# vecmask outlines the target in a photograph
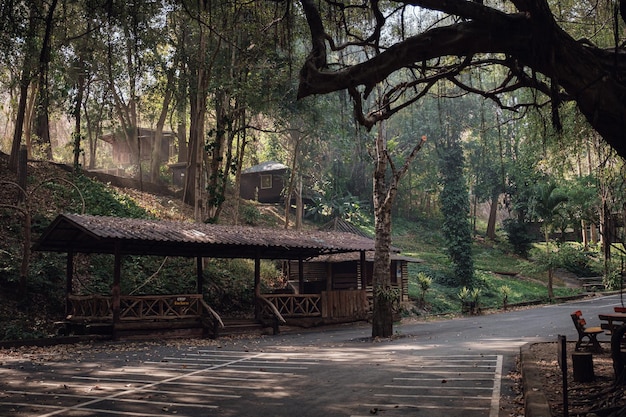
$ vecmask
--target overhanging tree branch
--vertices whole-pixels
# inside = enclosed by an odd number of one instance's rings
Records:
[[[498,8],[464,0],[407,0],[393,2],[399,7],[416,7],[450,15],[457,18],[438,20],[436,25],[392,43],[385,37],[386,45],[382,42],[385,31],[381,25],[389,24],[391,11],[387,17],[372,19],[369,39],[343,40],[351,48],[361,45],[360,55],[351,49],[351,57],[362,57],[354,63],[331,62],[328,50],[338,49],[326,32],[318,7],[335,7],[333,2],[301,0],[311,32],[312,49],[300,72],[299,98],[347,89],[354,100],[358,121],[366,127],[386,117],[380,109],[365,116],[362,107],[370,92],[380,83],[396,84],[388,92],[389,104],[394,103],[397,108],[404,106],[399,99],[400,95],[412,82],[414,87],[420,83],[415,76],[426,86],[428,77],[434,78],[435,68],[442,69],[447,61],[472,58],[465,67],[469,72],[490,64],[508,67],[511,71],[496,89],[485,90],[470,85],[456,77],[450,79],[466,91],[482,95],[501,105],[500,95],[526,86],[541,93],[555,110],[562,101],[574,100],[593,128],[622,156],[626,156],[626,51],[596,47],[587,40],[577,41],[557,25],[546,0],[514,0]],[[406,106],[417,100],[405,95]],[[515,110],[515,106],[500,106]],[[499,55],[507,58],[495,59]],[[419,71],[425,67],[430,71]]]

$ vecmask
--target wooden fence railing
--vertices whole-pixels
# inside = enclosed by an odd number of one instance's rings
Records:
[[[283,318],[291,318],[314,317],[322,315],[322,309],[321,295],[317,294],[303,294],[299,295],[289,294],[265,294],[261,296],[274,306]],[[262,312],[264,316],[270,316],[274,314],[269,310],[267,305],[262,305]]]
[[[160,295],[120,296],[120,321],[163,320],[194,318],[206,316],[217,316],[217,320],[221,321],[215,312],[203,302],[202,295],[198,294],[185,294],[181,295]],[[113,319],[112,297],[99,295],[73,295],[68,295],[69,309],[68,319],[76,321],[109,321]]]
[[[370,308],[366,291],[362,290],[341,290],[339,291],[324,291],[320,294],[264,294],[263,298],[277,309],[282,317],[287,318],[300,318],[313,317],[336,318],[353,318],[360,319],[366,316]],[[268,306],[263,306],[262,312],[264,316],[272,316],[271,312],[267,310]]]
[[[103,320],[108,321],[112,320],[113,314],[112,309],[111,296],[93,295],[76,295],[70,294],[67,296],[68,306],[68,314],[67,319],[73,321],[88,321]]]

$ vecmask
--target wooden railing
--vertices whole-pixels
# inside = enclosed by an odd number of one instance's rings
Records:
[[[303,294],[299,295],[287,294],[264,294],[263,298],[275,308],[283,318],[290,318],[313,317],[322,316],[322,308],[321,295],[317,294]],[[267,303],[262,304],[262,312],[265,316],[274,314],[268,308]]]
[[[120,321],[126,322],[131,321],[166,320],[196,318],[208,317],[222,327],[224,326],[220,317],[212,308],[205,303],[200,294],[185,294],[181,295],[120,296]],[[113,321],[112,296],[92,295],[70,295],[68,297],[69,309],[68,320],[75,321]]]
[[[263,299],[268,303],[275,307],[282,317],[287,318],[303,318],[312,317],[335,318],[349,318],[360,319],[364,318],[370,310],[366,291],[362,290],[340,290],[336,291],[324,291],[320,294],[264,294]],[[271,317],[272,312],[267,309],[267,304],[262,307],[262,313],[264,317]]]
[[[93,295],[76,295],[70,294],[67,296],[68,306],[68,314],[67,319],[73,321],[91,321],[100,320],[111,321],[113,316],[111,300],[111,296]]]
[[[186,318],[194,318],[202,316],[203,311],[203,307],[201,303],[202,297],[199,293],[190,295],[158,295],[136,296],[122,296],[120,299],[120,321],[143,320],[147,320],[151,319],[158,320],[181,319]]]
[[[261,296],[258,300],[259,300],[260,307],[263,317],[269,316],[276,320],[279,324],[286,324],[286,321],[276,306],[265,296]]]

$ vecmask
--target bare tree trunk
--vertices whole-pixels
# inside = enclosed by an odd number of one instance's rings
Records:
[[[295,129],[289,129],[289,134],[293,147],[293,151],[291,157],[291,163],[289,181],[285,195],[285,208],[284,206],[285,223],[284,228],[289,229],[289,222],[292,196],[294,195],[295,184],[296,178],[298,174],[297,169],[299,150],[302,139],[303,141],[299,122],[298,125]]]
[[[241,174],[247,141],[246,132],[245,128],[238,133],[236,146],[237,150],[237,154],[235,176],[235,184],[234,188],[235,198],[235,204],[233,216],[233,220],[235,225],[239,223],[240,191]],[[246,126],[246,114],[245,110],[241,112],[240,119],[241,117],[240,126]]]
[[[554,296],[553,287],[553,283],[554,271],[550,259],[551,257],[549,241],[549,232],[546,227],[544,231],[545,242],[546,246],[546,253],[548,261],[550,264],[548,268],[548,281],[547,285],[548,291],[548,298],[553,301]]]
[[[28,98],[28,92],[31,82],[33,61],[32,63],[32,52],[29,46],[33,44],[36,32],[36,14],[34,5],[31,4],[29,19],[29,25],[26,40],[26,46],[23,54],[24,58],[21,71],[19,87],[19,96],[18,107],[8,167],[12,171],[17,173],[18,167],[18,162],[25,121],[30,119],[26,117]]]
[[[498,194],[492,196],[488,221],[486,234],[489,239],[495,239],[496,235],[496,226],[497,210],[499,198]]]
[[[390,271],[391,262],[389,253],[391,245],[391,207],[388,196],[389,192],[387,181],[387,167],[388,163],[387,146],[383,122],[378,124],[378,134],[376,140],[376,161],[373,184],[374,190],[373,201],[375,217],[375,253],[373,271],[373,300],[372,337],[390,337],[393,333],[393,296],[391,292]]]
[[[406,173],[410,165],[425,142],[427,137],[422,136],[406,159],[402,168],[398,171],[389,156],[387,149],[387,143],[383,122],[378,123],[378,134],[375,141],[376,153],[376,162],[373,185],[374,189],[373,201],[375,218],[375,251],[373,273],[373,294],[374,308],[372,320],[372,337],[389,337],[393,335],[393,306],[398,296],[391,287],[390,271],[391,263],[390,257],[391,241],[391,218],[392,206],[397,194],[397,189],[399,182]],[[388,169],[392,170],[391,178],[387,181]]]
[[[23,138],[27,148],[29,157],[33,154],[32,130],[36,106],[38,91],[38,82],[31,82],[30,91],[24,123],[24,129]]]
[[[58,0],[52,0],[49,6],[47,15],[45,21],[45,32],[42,44],[39,61],[39,97],[37,109],[37,126],[36,131],[39,141],[43,146],[47,160],[52,160],[52,150],[49,125],[49,87],[48,78],[51,47],[51,40],[53,28],[53,18]]]
[[[174,78],[174,74],[173,71],[168,71],[167,78],[167,82],[160,115],[156,125],[153,148],[151,154],[150,178],[151,182],[156,184],[160,183],[160,168],[163,161],[161,159],[161,150],[163,143],[163,130],[169,109],[169,107],[172,97],[172,86]]]
[[[14,172],[17,172],[18,166],[19,154],[25,117],[26,111],[26,105],[30,80],[30,73],[26,67],[27,65],[25,61],[20,82],[20,96],[18,106],[18,110],[10,156],[9,163],[9,169]]]
[[[81,143],[82,138],[81,125],[81,112],[83,99],[85,88],[85,63],[82,54],[78,57],[78,70],[76,86],[77,90],[76,100],[73,113],[74,113],[75,128],[73,134],[73,163],[74,171],[78,173],[80,165]]]
[[[296,230],[301,230],[303,222],[303,212],[304,208],[302,196],[302,179],[300,176],[296,190],[296,207],[295,224]]]

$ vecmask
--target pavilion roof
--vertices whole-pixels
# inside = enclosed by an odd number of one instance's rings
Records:
[[[349,233],[316,231],[301,231],[240,226],[219,225],[198,223],[111,217],[71,214],[60,214],[47,228],[32,249],[39,251],[113,254],[117,251],[124,255],[147,255],[166,256],[263,259],[306,259],[325,254],[367,251],[374,251],[374,240],[369,238]]]

